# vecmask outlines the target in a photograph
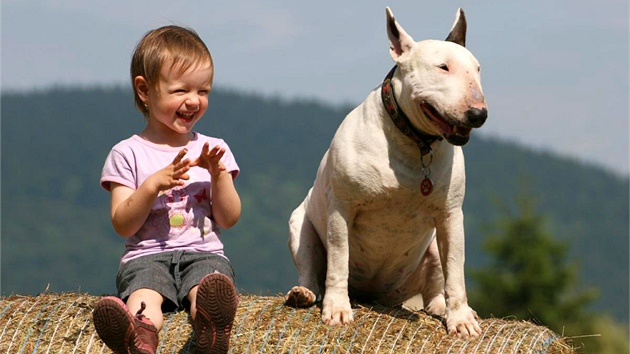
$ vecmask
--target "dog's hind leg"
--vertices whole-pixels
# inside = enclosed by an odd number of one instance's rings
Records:
[[[436,239],[434,238],[431,242],[420,263],[421,291],[424,306],[424,310],[430,314],[440,316],[444,316],[446,311],[446,305],[444,291],[444,286],[445,282]]]
[[[312,223],[305,214],[305,208],[303,202],[292,214],[289,221],[290,232],[289,243],[289,248],[299,276],[298,285],[292,288],[285,297],[285,304],[296,307],[307,307],[314,304],[321,293],[326,272],[326,260],[324,247]]]

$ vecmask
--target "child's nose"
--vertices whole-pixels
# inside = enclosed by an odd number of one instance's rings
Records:
[[[192,107],[198,107],[200,104],[200,99],[199,95],[195,94],[190,94],[185,102],[187,106]]]

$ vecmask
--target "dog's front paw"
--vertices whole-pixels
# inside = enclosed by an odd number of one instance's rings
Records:
[[[331,325],[337,325],[339,324],[346,325],[353,321],[353,316],[348,294],[332,294],[327,292],[324,298],[323,302],[322,319],[324,323]]]
[[[316,296],[313,292],[306,288],[302,286],[294,286],[285,296],[285,304],[291,306],[298,308],[299,307],[309,307],[313,305],[316,301]]]
[[[477,313],[467,305],[461,307],[457,310],[453,311],[447,311],[446,324],[448,333],[452,335],[456,335],[461,338],[475,337],[481,334],[482,331],[477,320],[478,318]]]

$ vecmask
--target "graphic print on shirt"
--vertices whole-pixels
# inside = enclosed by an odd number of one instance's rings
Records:
[[[199,236],[203,236],[210,231],[211,227],[209,219],[210,215],[209,183],[205,182],[191,183],[183,187],[178,187],[165,191],[160,192],[152,210],[147,220],[147,224],[151,225],[156,231],[160,238],[175,238],[192,228],[199,230]]]
[[[169,224],[171,228],[181,229],[186,226],[186,218],[184,214],[176,206],[179,204],[185,203],[188,199],[187,193],[185,189],[171,189],[170,191],[171,193],[166,195],[167,207],[170,205],[175,207],[169,211]]]

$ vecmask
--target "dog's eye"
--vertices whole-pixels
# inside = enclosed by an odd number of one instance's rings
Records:
[[[446,64],[442,64],[438,65],[439,68],[443,70],[448,72],[449,70],[448,65]]]
[[[481,68],[479,65],[478,67],[478,72],[482,71],[481,70]]]

